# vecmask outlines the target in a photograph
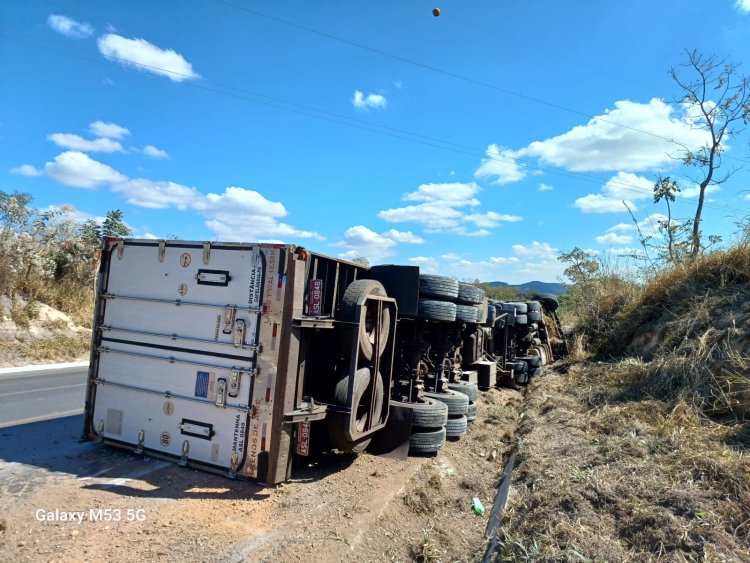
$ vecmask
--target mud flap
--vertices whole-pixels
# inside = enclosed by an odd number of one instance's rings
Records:
[[[366,450],[371,454],[392,459],[406,459],[408,455],[412,421],[412,411],[411,409],[391,404],[387,423],[385,427],[374,435],[372,441]]]

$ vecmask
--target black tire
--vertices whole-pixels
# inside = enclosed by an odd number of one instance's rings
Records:
[[[354,441],[349,440],[346,435],[349,425],[349,413],[343,413],[332,411],[327,415],[329,434],[333,447],[343,452],[357,453],[364,451],[371,441],[370,436]],[[360,404],[364,394],[370,383],[370,368],[365,367],[356,371],[354,375],[354,385],[351,408],[353,414],[357,421],[356,426],[359,431],[363,430],[369,416],[369,410],[366,405]],[[348,374],[339,380],[335,388],[334,401],[341,406],[348,406],[347,401],[349,378]],[[377,374],[373,399],[376,413],[381,413],[384,397],[383,382],[381,374]]]
[[[360,322],[358,301],[364,296],[371,295],[388,296],[381,283],[375,280],[362,279],[352,282],[347,288],[340,303],[338,319],[349,322]],[[375,337],[375,324],[372,319],[377,313],[376,303],[372,300],[365,313],[365,322],[359,325],[360,354],[367,360],[371,360],[373,356]],[[390,310],[384,307],[381,316],[381,330],[378,356],[382,355],[388,342],[388,338],[390,330]],[[352,331],[348,330],[343,333],[342,341],[345,346],[351,346]]]
[[[418,317],[424,319],[437,321],[452,322],[456,321],[456,304],[451,302],[426,299],[420,299],[418,306]]]
[[[457,298],[457,302],[468,304],[481,304],[485,298],[485,291],[467,283],[459,282],[459,286]]]
[[[522,314],[526,314],[528,310],[527,307],[526,303],[522,302],[511,302],[506,304],[514,307],[517,313]]]
[[[460,415],[462,416],[449,417],[445,429],[447,438],[458,439],[466,434],[468,421],[466,415]]]
[[[528,301],[527,303],[526,301],[527,308],[527,312],[537,312],[541,311],[541,303],[537,301]]]
[[[469,399],[466,395],[452,390],[446,390],[441,393],[431,392],[425,392],[424,395],[429,398],[437,400],[444,403],[448,406],[448,411],[449,417],[452,415],[465,415],[467,411]]]
[[[541,366],[539,367],[534,368],[531,374],[532,377],[536,377],[541,376],[544,374],[544,370]]]
[[[477,417],[478,410],[478,406],[476,402],[470,401],[469,403],[466,418],[467,416],[467,421],[470,422],[476,419]]]
[[[530,356],[524,359],[524,361],[528,364],[530,368],[536,368],[541,366],[542,365],[542,361],[541,357],[537,356]]]
[[[443,447],[446,441],[446,429],[442,427],[438,429],[430,431],[421,431],[412,433],[410,437],[409,446],[409,453],[418,454],[422,454],[435,453]]]
[[[432,429],[437,429],[444,426],[448,418],[448,410],[447,405],[441,402],[428,398],[423,401],[425,402],[409,403],[391,400],[389,405],[410,409],[412,412],[412,427]]]
[[[542,313],[538,311],[531,311],[527,313],[528,320],[534,322],[538,322],[542,320]]]
[[[554,294],[544,293],[538,293],[533,296],[533,299],[542,303],[543,307],[551,312],[555,312],[559,306],[559,302],[557,298]]]
[[[426,274],[421,274],[419,278],[419,292],[421,296],[425,296],[452,299],[457,299],[459,288],[459,282],[449,277]]]
[[[453,382],[448,384],[448,388],[452,390],[463,394],[467,396],[469,403],[476,400],[478,396],[479,392],[477,384],[465,381],[460,381],[458,382]]]
[[[515,316],[515,324],[518,325],[526,325],[528,322],[528,318],[526,314],[518,314],[518,312]]]
[[[477,310],[474,306],[468,305],[456,304],[456,321],[462,321],[468,323],[477,323]]]
[[[510,363],[509,365],[513,368],[515,373],[523,373],[527,372],[528,368],[528,366],[526,362],[521,360],[514,360],[516,361]]]

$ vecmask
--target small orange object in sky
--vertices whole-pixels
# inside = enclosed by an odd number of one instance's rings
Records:
[[[433,15],[436,17],[438,17],[440,14],[441,13],[439,8],[434,8],[432,11]]]

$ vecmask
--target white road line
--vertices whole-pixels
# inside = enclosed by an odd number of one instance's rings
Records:
[[[39,393],[45,391],[57,390],[62,389],[77,387],[83,387],[87,384],[82,383],[76,384],[63,386],[35,389],[15,392],[5,393],[0,393],[0,397],[16,395],[32,393]]]
[[[41,365],[29,365],[20,367],[0,368],[0,379],[35,376],[38,375],[48,375],[60,372],[74,372],[83,369],[87,369],[89,365],[88,361],[82,362],[73,362],[57,364]]]
[[[77,480],[85,481],[83,480],[89,480],[93,478],[98,477],[103,474],[113,469],[115,467],[108,467],[103,469],[102,469],[88,476],[81,477]]]
[[[75,415],[84,413],[82,408],[43,415],[1,423],[0,424],[0,429],[6,428],[19,425],[59,418]]]
[[[130,481],[142,478],[151,473],[167,467],[173,466],[173,463],[166,461],[161,461],[154,466],[143,470],[137,471],[127,474],[123,477],[117,478],[101,483],[104,486],[120,486]]]

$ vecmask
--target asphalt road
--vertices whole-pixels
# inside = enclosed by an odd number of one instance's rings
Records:
[[[0,374],[0,428],[4,428],[24,424],[83,413],[87,368],[71,367],[66,369],[39,369]]]

